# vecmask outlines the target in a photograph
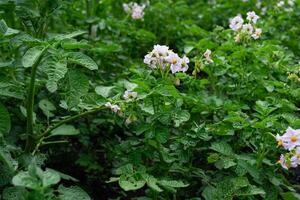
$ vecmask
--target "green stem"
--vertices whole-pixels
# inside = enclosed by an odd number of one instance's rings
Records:
[[[37,141],[38,141],[34,149],[32,154],[34,155],[38,150],[41,145],[46,144],[42,142],[46,139],[49,138],[50,135],[53,130],[64,124],[72,121],[81,117],[88,115],[92,113],[94,113],[103,109],[103,107],[100,107],[98,108],[81,113],[67,118],[57,123],[50,127],[44,132],[39,136],[37,137]],[[52,143],[50,142],[46,143],[48,144]]]
[[[50,46],[46,46],[42,51],[41,53],[31,68],[31,78],[28,92],[27,103],[27,110],[26,108],[27,114],[27,137],[25,149],[25,153],[26,151],[27,153],[31,151],[35,141],[34,136],[34,129],[33,112],[34,102],[35,88],[36,74],[38,66],[40,63],[42,59],[44,54],[48,48]]]
[[[44,138],[50,135],[51,132],[55,129],[64,124],[72,121],[82,117],[99,111],[103,109],[105,107],[100,107],[95,109],[94,109],[78,114],[67,118],[57,123],[50,127],[43,133],[38,137],[39,139]]]

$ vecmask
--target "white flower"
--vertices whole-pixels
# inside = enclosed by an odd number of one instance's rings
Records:
[[[291,157],[291,161],[290,159],[291,163],[292,168],[293,167],[297,167],[300,163],[300,147],[297,147],[295,153],[295,155]]]
[[[165,70],[167,66],[170,67],[171,72],[174,73],[182,71],[183,72],[187,72],[188,68],[189,59],[185,56],[181,59],[178,54],[169,49],[169,47],[164,45],[154,45],[154,47],[152,51],[144,57],[144,63],[151,67],[152,69],[156,69],[158,67],[163,70]]]
[[[256,31],[251,35],[253,39],[254,38],[255,40],[261,37],[262,33],[262,29],[258,28],[254,30]]]
[[[253,32],[253,26],[250,24],[246,24],[244,25],[243,25],[242,29],[246,32],[250,34],[254,33]]]
[[[294,0],[288,0],[288,4],[291,6],[294,6]]]
[[[247,15],[247,20],[249,20],[249,21],[254,23],[255,25],[257,21],[260,17],[257,15],[256,14],[254,11],[250,11],[252,12],[248,12]]]
[[[280,7],[284,6],[285,2],[283,1],[279,1],[277,4],[278,7]]]
[[[282,136],[283,143],[284,148],[290,151],[295,148],[295,147],[300,145],[300,129],[295,130],[290,127],[288,127],[285,134],[283,135]]]
[[[288,170],[289,167],[288,166],[285,158],[284,155],[281,155],[279,160],[278,161],[278,162],[283,168]]]
[[[123,3],[122,7],[123,5],[123,9],[126,13],[130,13],[131,11],[130,5],[125,3]]]
[[[116,113],[121,110],[119,106],[118,105],[114,105],[109,102],[108,101],[105,105],[105,107],[110,108],[112,112]]]
[[[182,61],[181,64],[182,62],[182,66],[181,70],[182,72],[186,72],[188,69],[189,58],[185,56],[184,55],[181,61]]]
[[[126,100],[135,99],[137,96],[137,92],[133,92],[133,91],[126,90],[123,96],[124,99]]]
[[[230,24],[229,26],[232,30],[236,31],[240,29],[242,26],[244,22],[243,18],[241,16],[238,16],[234,17],[234,18],[230,20]]]
[[[210,56],[211,56],[211,50],[207,49],[204,54],[203,54],[205,58],[209,63],[213,63],[213,61]]]
[[[157,63],[158,65],[157,58],[153,57],[153,53],[152,52],[150,53],[146,55],[145,55],[144,59],[144,63],[148,65],[150,66],[148,67],[154,68],[152,69],[156,68]]]
[[[160,56],[167,56],[169,52],[169,47],[165,45],[154,45],[153,52],[157,53],[159,57]]]
[[[174,74],[175,73],[181,71],[182,60],[178,55],[178,54],[171,51],[170,51],[168,55],[165,59],[170,65],[171,72]]]
[[[141,6],[135,3],[132,8],[132,12],[131,17],[134,19],[142,19],[144,15],[144,10],[145,6],[143,5],[141,5]]]
[[[111,108],[112,104],[109,102],[108,102],[104,105],[106,106],[104,107]]]
[[[128,14],[130,14],[132,18],[136,20],[138,19],[142,19],[144,16],[144,10],[146,6],[145,4],[141,5],[132,2],[127,4],[125,2],[123,5],[123,10]]]

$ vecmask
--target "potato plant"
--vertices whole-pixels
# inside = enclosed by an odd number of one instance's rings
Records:
[[[150,199],[229,200],[277,199],[290,200],[300,199],[299,190],[300,135],[299,102],[300,98],[299,81],[299,48],[297,21],[300,15],[300,2],[291,0],[278,1],[242,0],[163,0],[140,1],[90,0],[2,0],[0,7],[0,200],[70,200],[125,199],[146,200]]]

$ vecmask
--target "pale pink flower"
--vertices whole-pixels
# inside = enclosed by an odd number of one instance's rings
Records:
[[[234,18],[230,20],[230,24],[229,26],[232,30],[236,31],[240,29],[242,26],[244,22],[243,18],[241,16],[238,16],[234,17]]]
[[[106,107],[111,109],[112,112],[116,113],[120,111],[121,110],[119,106],[118,105],[114,105],[109,102],[108,101],[105,105]]]
[[[258,28],[254,30],[256,31],[251,35],[253,39],[254,38],[255,40],[261,37],[262,33],[262,29]]]
[[[250,11],[252,12],[248,12],[247,15],[247,20],[249,20],[249,21],[254,23],[255,25],[257,22],[257,21],[260,17],[257,15],[256,14],[254,11]]]
[[[290,127],[288,127],[285,134],[283,135],[282,136],[284,149],[285,148],[290,151],[295,148],[295,147],[300,145],[300,129],[295,130]]]
[[[252,25],[248,23],[249,24],[244,24],[242,28],[244,31],[250,34],[254,33],[253,32],[253,26]]]
[[[137,96],[137,92],[133,92],[133,91],[126,90],[123,96],[124,99],[127,100],[135,99]]]
[[[207,49],[204,54],[203,54],[205,58],[209,63],[213,63],[213,61],[210,56],[211,56],[211,52],[212,53],[210,49]]]
[[[284,155],[281,154],[280,159],[276,162],[279,163],[283,168],[288,170],[289,166],[288,166],[285,158]]]

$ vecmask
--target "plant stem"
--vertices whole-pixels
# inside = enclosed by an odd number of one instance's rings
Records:
[[[49,136],[50,133],[55,129],[64,124],[79,118],[90,114],[93,113],[97,112],[103,109],[105,107],[100,107],[95,109],[94,109],[78,114],[67,118],[57,123],[50,127],[43,133],[38,137],[39,139]]]
[[[35,141],[34,134],[34,129],[33,112],[34,102],[35,88],[36,74],[38,66],[40,63],[42,59],[44,54],[48,48],[50,46],[46,46],[42,51],[41,53],[31,68],[31,78],[29,87],[28,92],[26,114],[27,112],[27,129],[26,134],[27,132],[27,137],[25,149],[25,153],[26,151],[27,153],[31,151]]]

